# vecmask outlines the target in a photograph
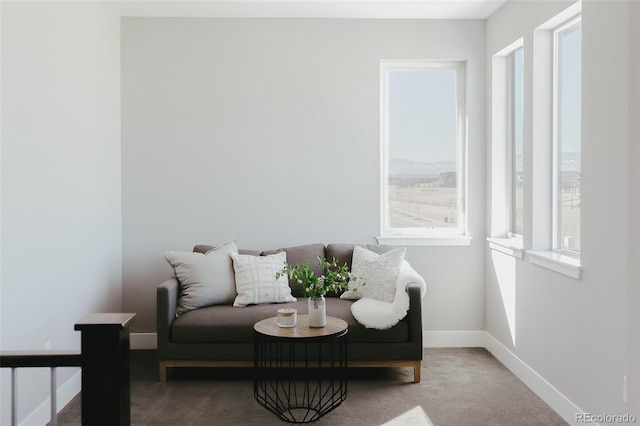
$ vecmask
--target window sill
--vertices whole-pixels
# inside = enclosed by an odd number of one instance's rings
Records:
[[[490,249],[509,255],[518,259],[523,259],[524,257],[525,250],[522,246],[522,242],[514,238],[487,238],[489,245]]]
[[[404,235],[395,235],[393,236],[381,236],[377,237],[378,243],[394,246],[469,246],[473,237],[466,235],[430,235],[418,236],[414,235],[410,236]]]
[[[532,263],[537,265],[576,279],[581,279],[582,269],[579,259],[568,256],[552,251],[528,251],[529,258]]]

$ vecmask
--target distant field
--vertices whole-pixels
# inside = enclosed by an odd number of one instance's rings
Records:
[[[564,247],[564,248],[576,250],[580,250],[581,239],[580,226],[580,210],[581,202],[579,190],[562,190],[560,197],[561,201],[560,214],[561,237],[567,237],[573,239],[566,242],[570,245]]]
[[[457,193],[456,188],[450,188],[436,187],[429,183],[423,183],[418,185],[405,187],[394,185],[389,185],[390,226],[396,228],[423,227],[456,227],[458,211],[457,206]],[[568,237],[565,248],[579,250],[580,246],[580,190],[563,189],[561,193],[561,200],[560,221],[562,232],[561,237]],[[521,224],[523,211],[519,208],[516,213]],[[517,190],[516,195],[521,204],[522,190]]]
[[[404,187],[389,185],[389,192],[390,222],[391,227],[399,228],[416,227],[457,227],[457,193],[456,188],[449,188],[435,187],[431,184],[421,184],[414,186]]]

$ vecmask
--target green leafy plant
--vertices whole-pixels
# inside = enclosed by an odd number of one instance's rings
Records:
[[[275,275],[277,279],[284,275],[288,276],[291,283],[296,283],[302,285],[306,296],[310,298],[315,299],[325,296],[329,292],[352,291],[357,291],[357,287],[349,287],[349,281],[357,282],[358,278],[351,274],[347,264],[339,265],[338,261],[335,257],[330,261],[323,257],[318,257],[322,271],[320,276],[316,275],[315,271],[311,269],[311,262],[309,261],[296,265],[290,265],[286,263],[282,270],[278,271]],[[359,282],[358,286],[362,286],[367,283]]]

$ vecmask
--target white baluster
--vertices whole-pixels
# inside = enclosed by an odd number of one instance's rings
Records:
[[[12,426],[17,426],[17,369],[15,367],[11,369],[11,422]]]
[[[51,408],[51,419],[50,426],[57,426],[57,384],[56,367],[51,367]]]

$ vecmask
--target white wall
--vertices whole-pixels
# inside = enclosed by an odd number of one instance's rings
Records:
[[[640,43],[640,2],[634,2],[630,4],[629,23],[629,144],[630,154],[628,158],[629,182],[629,198],[630,204],[628,221],[629,233],[629,279],[627,303],[628,321],[628,334],[627,339],[629,346],[627,353],[627,367],[630,379],[629,384],[629,402],[630,406],[640,407],[640,360],[640,317],[640,255],[640,200],[640,148],[640,93]]]
[[[630,98],[629,54],[638,47],[630,29],[630,2],[585,1],[583,5],[583,36],[582,227],[582,252],[583,278],[576,280],[532,264],[527,259],[519,260],[497,252],[487,252],[487,331],[579,408],[592,413],[624,414],[629,412],[639,416],[636,393],[626,404],[622,398],[622,377],[626,375],[637,393],[638,358],[627,359],[637,352],[637,334],[638,287],[638,270],[630,265],[638,260],[629,258],[628,247],[637,257],[637,219],[628,215],[638,211],[637,172],[634,179],[629,167],[637,162],[637,127],[633,138],[630,120],[637,121],[637,102],[634,116],[629,115]],[[525,152],[532,152],[531,98],[533,93],[532,70],[533,30],[570,4],[555,2],[509,2],[487,21],[487,58],[519,38],[524,37],[525,59],[525,122]],[[525,176],[531,176],[531,159],[525,162]],[[565,419],[574,419],[574,413],[564,412]],[[635,235],[630,234],[627,224],[633,224]],[[509,314],[516,325],[510,329]],[[635,163],[628,157],[635,152]]]
[[[197,243],[219,244],[235,236],[241,248],[266,249],[319,242],[374,243],[379,230],[379,60],[384,59],[439,59],[468,61],[469,199],[470,231],[476,238],[470,247],[410,248],[406,257],[428,281],[429,295],[425,300],[425,330],[482,330],[484,322],[483,292],[484,172],[484,21],[416,21],[309,19],[242,19],[124,18],[122,26],[122,100],[123,264],[124,310],[139,313],[136,331],[155,332],[155,290],[160,282],[173,274],[161,254],[165,250],[189,250]]]
[[[119,20],[106,4],[70,2],[1,2],[2,58],[2,131],[1,195],[2,203],[0,350],[42,350],[48,341],[54,350],[80,350],[79,333],[74,331],[74,323],[89,313],[122,310],[121,259],[120,124]],[[18,370],[19,420],[28,426],[48,422],[49,407],[39,405],[49,397],[49,372],[38,370]],[[60,369],[57,383],[71,396],[79,390],[77,369]],[[9,423],[9,372],[3,369],[1,424]]]

